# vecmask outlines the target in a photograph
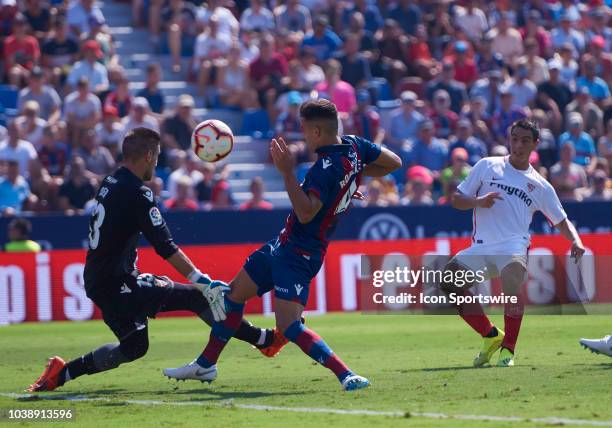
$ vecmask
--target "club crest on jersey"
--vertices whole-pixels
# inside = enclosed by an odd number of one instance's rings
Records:
[[[531,191],[535,190],[536,186],[531,183],[527,183],[527,187],[529,192],[533,192]]]
[[[149,215],[151,222],[153,226],[159,226],[163,223],[163,219],[159,210],[157,207],[151,207],[149,211]]]

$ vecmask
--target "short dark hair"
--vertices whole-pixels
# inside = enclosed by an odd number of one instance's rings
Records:
[[[137,161],[146,155],[148,151],[153,151],[156,147],[160,145],[160,136],[157,132],[147,128],[139,127],[128,132],[123,141],[122,154],[124,159],[130,161]]]
[[[521,119],[514,122],[511,126],[510,131],[511,135],[515,128],[519,128],[531,131],[532,137],[534,141],[539,139],[540,132],[539,127],[536,122],[530,119]]]
[[[313,122],[323,122],[330,133],[336,134],[338,131],[338,112],[335,104],[328,100],[324,99],[317,99],[315,100],[309,100],[303,103],[300,108],[300,116],[304,121]]]
[[[27,238],[28,238],[31,233],[32,227],[31,222],[28,220],[24,218],[14,218],[9,224],[9,228],[16,228],[20,233],[22,237]]]

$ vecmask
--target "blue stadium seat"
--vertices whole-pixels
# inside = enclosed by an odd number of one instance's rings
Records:
[[[393,95],[391,86],[385,78],[374,78],[367,82],[367,85],[373,98],[374,103],[380,101],[384,101],[393,99]]]
[[[264,138],[268,138],[272,136],[272,131],[268,115],[265,110],[248,110],[244,112],[243,117],[240,135],[247,135],[257,139]]]
[[[13,117],[17,116],[18,89],[11,85],[0,85],[0,124],[5,125],[8,120]]]

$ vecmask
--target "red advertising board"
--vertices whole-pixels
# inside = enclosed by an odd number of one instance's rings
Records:
[[[83,287],[84,250],[57,250],[38,254],[14,254],[0,253],[0,324],[17,323],[27,321],[80,320],[100,318],[100,312],[86,296]],[[402,255],[415,267],[423,263],[423,257],[430,254],[450,255],[469,245],[469,239],[457,238],[441,239],[379,241],[340,241],[331,243],[323,267],[312,283],[307,310],[315,312],[368,310],[372,307],[363,300],[362,287],[371,282],[369,278],[362,278],[362,255],[377,255],[379,263],[384,263],[384,257]],[[571,244],[560,236],[542,236],[533,237],[530,254],[548,254],[547,262],[537,266],[530,266],[530,277],[524,289],[527,304],[570,303],[577,298],[567,285],[568,280],[578,273],[577,267],[567,258]],[[612,277],[612,234],[586,235],[582,238],[591,257],[584,258],[579,273],[588,287],[581,292],[581,299],[593,302],[612,302],[612,287],[606,286]],[[183,248],[196,264],[213,277],[229,281],[240,268],[244,260],[259,245],[251,244],[192,246]],[[139,267],[141,271],[167,275],[177,280],[186,281],[172,271],[171,266],[162,260],[149,248],[139,250]],[[247,313],[269,313],[273,311],[271,295],[260,299],[253,299],[247,306]],[[388,309],[404,309],[395,307]]]

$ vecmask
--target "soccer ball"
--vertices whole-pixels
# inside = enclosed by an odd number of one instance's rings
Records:
[[[192,149],[199,158],[206,162],[216,162],[224,158],[229,155],[233,148],[234,139],[233,132],[227,124],[219,120],[213,119],[202,121],[194,128],[191,139]]]

